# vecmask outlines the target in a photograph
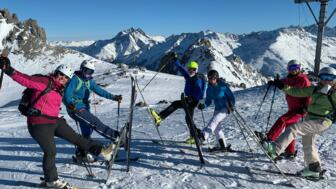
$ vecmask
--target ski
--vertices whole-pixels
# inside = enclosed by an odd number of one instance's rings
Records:
[[[136,98],[135,81],[134,77],[132,75],[131,78],[131,100],[129,110],[129,116],[127,121],[124,126],[121,130],[120,137],[114,149],[114,152],[112,153],[112,157],[110,161],[108,161],[107,166],[107,176],[105,182],[106,184],[110,176],[112,167],[116,159],[119,149],[120,146],[123,141],[124,145],[126,152],[126,157],[127,167],[126,171],[129,172],[130,158],[131,160],[130,153],[131,133],[133,117],[133,111],[135,103]]]
[[[187,119],[189,119],[191,123],[190,130],[193,138],[194,138],[196,146],[198,152],[199,158],[202,164],[205,164],[204,158],[203,157],[202,150],[200,145],[201,143],[197,135],[197,131],[195,129],[196,127],[194,122],[190,115],[190,113],[188,109],[188,105],[186,101],[186,98],[184,93],[182,93],[181,96],[181,100],[182,106],[184,109],[186,113]]]
[[[106,162],[107,164],[107,175],[105,183],[107,183],[108,180],[110,176],[112,167],[116,159],[119,149],[120,145],[122,141],[125,141],[127,129],[125,128],[129,125],[128,124],[127,122],[124,127],[121,129],[122,131],[120,135],[119,140],[117,140],[117,143],[116,143],[114,148],[113,151],[112,155],[111,160]]]
[[[316,182],[317,181],[322,180],[324,179],[324,175],[326,172],[326,170],[322,170],[320,173],[320,174],[319,178],[311,177],[304,177],[296,173],[292,173],[284,172],[282,173],[286,175],[286,176],[295,177],[305,179]],[[254,172],[258,174],[258,173],[263,172],[268,173],[281,175],[282,174],[281,172],[275,170],[271,170],[263,169],[255,167],[251,168],[252,167],[246,167],[250,172]]]
[[[146,101],[138,84],[137,79],[134,80],[136,81],[134,81],[137,88],[144,102],[144,103],[146,106],[148,112],[154,122],[154,126],[156,130],[163,145],[164,145],[164,142],[160,133],[158,127],[155,122],[155,117],[154,119],[151,113],[151,109]]]
[[[135,85],[136,81],[132,75],[131,77],[131,95],[130,110],[129,114],[128,123],[126,129],[127,132],[125,137],[126,137],[125,141],[126,141],[124,145],[126,152],[127,166],[126,171],[129,172],[130,162],[131,156],[130,152],[131,152],[130,146],[131,142],[132,130],[133,117],[133,113],[137,96],[136,87]]]
[[[43,177],[40,177],[40,179],[41,183],[37,184],[36,183],[37,187],[44,188],[54,188],[52,187],[48,187],[46,182],[45,181]],[[80,188],[76,186],[72,185],[71,186],[68,182],[68,184],[61,189],[83,189],[85,188]]]

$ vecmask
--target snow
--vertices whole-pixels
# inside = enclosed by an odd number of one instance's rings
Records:
[[[247,140],[253,149],[253,153],[248,153],[248,148],[241,132],[232,115],[228,117],[222,125],[228,143],[232,144],[233,149],[245,151],[247,153],[213,154],[207,153],[208,144],[203,145],[203,152],[207,163],[201,167],[195,146],[181,144],[172,144],[160,145],[152,143],[152,139],[158,140],[158,136],[146,108],[137,106],[134,111],[133,130],[133,135],[131,147],[131,155],[141,157],[138,161],[131,164],[129,173],[125,172],[126,164],[118,161],[113,167],[112,173],[106,185],[102,183],[106,176],[104,165],[95,164],[92,168],[96,178],[92,179],[86,177],[87,172],[84,167],[72,164],[71,160],[74,150],[72,145],[61,139],[56,139],[57,147],[57,156],[56,160],[59,176],[69,182],[84,188],[240,188],[289,188],[281,175],[264,172],[253,173],[253,167],[268,170],[276,170],[270,162],[250,138]],[[41,164],[42,160],[42,153],[39,147],[29,134],[26,127],[25,118],[17,112],[17,103],[1,99],[3,105],[0,108],[0,169],[0,187],[5,189],[10,188],[31,188],[30,182],[39,183],[39,177],[43,176]],[[120,127],[125,122],[128,116],[128,109],[130,98],[130,80],[128,75],[132,74],[137,77],[141,89],[152,78],[155,72],[129,69],[125,76],[120,74],[123,70],[103,64],[98,64],[98,71],[95,77],[96,81],[113,94],[122,94],[124,99],[121,105],[120,116]],[[335,188],[336,184],[335,161],[336,133],[335,126],[330,129],[317,138],[316,142],[321,156],[323,168],[327,169],[326,179],[318,182],[314,182],[298,178],[290,178],[292,184],[299,188]],[[264,86],[244,90],[234,91],[237,99],[237,111],[247,120],[247,124],[254,130],[264,131],[266,127],[266,121],[270,105],[272,92],[267,97],[257,120],[253,120],[266,87]],[[159,111],[165,108],[169,104],[156,104],[161,100],[173,101],[179,99],[184,86],[184,81],[182,77],[160,73],[144,91],[144,96],[151,107]],[[188,137],[183,110],[178,110],[165,120],[159,128],[162,136],[165,140],[183,141]],[[116,129],[117,115],[116,103],[96,96],[96,100],[102,100],[96,107],[96,115],[106,124]],[[297,143],[298,157],[293,161],[280,161],[277,165],[286,172],[296,172],[304,167],[301,141],[300,136]],[[274,123],[277,117],[286,111],[283,94],[278,91],[271,117],[271,123]],[[2,98],[16,100],[20,97],[19,93],[11,93],[18,85],[4,85],[1,91]],[[200,110],[195,110],[195,123],[200,128],[204,127]],[[213,107],[204,110],[205,122],[207,123],[213,114]],[[61,113],[72,127],[76,130],[75,124],[66,113],[63,106]],[[93,137],[107,144],[107,141],[95,133]],[[139,93],[136,102],[142,101]],[[123,157],[125,154],[122,149],[119,156]],[[214,144],[213,139],[209,140],[210,146]],[[252,168],[251,173],[246,167]],[[180,149],[186,152],[181,154]]]
[[[9,33],[14,27],[14,24],[7,24],[6,19],[2,18],[4,19],[0,19],[0,49],[3,49],[4,47],[2,42],[3,40]]]

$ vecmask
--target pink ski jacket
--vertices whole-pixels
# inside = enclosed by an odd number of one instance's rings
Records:
[[[62,91],[64,87],[57,81],[53,75],[47,77],[37,76],[31,76],[27,75],[15,70],[11,78],[18,83],[28,88],[35,89],[32,96],[32,101],[44,90],[48,87],[49,81],[48,77],[52,79],[54,83],[53,87],[50,92],[44,95],[38,100],[34,106],[34,108],[40,110],[43,115],[45,115],[57,118],[59,114],[60,107],[62,102]],[[51,124],[56,123],[57,119],[53,119],[41,116],[28,116],[27,121],[28,125],[47,124]]]

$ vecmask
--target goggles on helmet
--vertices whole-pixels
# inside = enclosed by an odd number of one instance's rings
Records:
[[[336,80],[336,76],[335,75],[327,74],[323,74],[319,76],[320,79],[326,81],[332,81]]]
[[[287,69],[289,71],[295,71],[300,70],[300,65],[293,64],[293,65],[288,66]]]
[[[92,75],[94,72],[94,70],[84,67],[80,70],[86,75]]]

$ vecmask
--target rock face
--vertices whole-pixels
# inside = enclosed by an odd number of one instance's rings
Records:
[[[16,14],[11,14],[7,9],[2,9],[0,12],[2,20],[2,24],[5,24],[13,26],[13,29],[5,36],[1,42],[3,46],[12,46],[12,51],[16,53],[23,53],[25,57],[29,58],[33,58],[39,54],[46,46],[46,34],[44,29],[38,26],[38,24],[36,20],[31,19],[21,22],[17,18]]]

